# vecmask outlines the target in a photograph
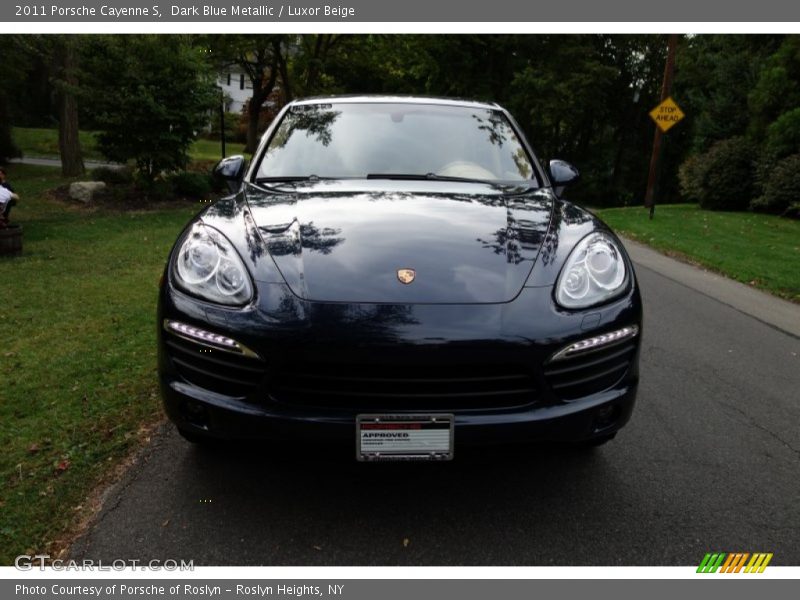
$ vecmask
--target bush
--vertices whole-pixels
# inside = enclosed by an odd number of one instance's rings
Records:
[[[800,152],[800,108],[795,108],[783,114],[767,128],[767,133],[765,143],[765,148],[769,157],[773,159],[780,159],[793,154]]]
[[[90,175],[93,181],[102,181],[109,185],[122,185],[132,183],[133,179],[133,173],[128,167],[97,167],[91,171]]]
[[[686,200],[699,203],[701,197],[707,171],[706,164],[703,155],[692,155],[681,164],[678,171],[678,175],[681,193]]]
[[[246,143],[246,128],[242,129],[240,125],[244,115],[240,112],[225,112],[225,138],[226,142],[237,143]],[[211,118],[211,131],[203,136],[207,139],[218,141],[220,137],[220,125],[219,112],[214,112]]]
[[[190,161],[185,170],[191,172],[195,172],[205,174],[207,175],[212,172],[219,161],[218,159],[197,159]]]
[[[172,188],[176,196],[196,199],[200,199],[208,195],[211,191],[211,182],[210,177],[206,174],[188,171],[184,171],[174,174],[170,179],[172,184]]]
[[[706,153],[691,157],[680,167],[679,174],[682,194],[688,198],[699,203],[701,208],[711,210],[746,210],[755,194],[755,151],[751,143],[742,137],[735,137],[715,143]]]
[[[752,201],[751,206],[752,210],[796,217],[800,203],[800,154],[794,154],[779,161],[774,167],[764,182],[764,191],[762,195]]]

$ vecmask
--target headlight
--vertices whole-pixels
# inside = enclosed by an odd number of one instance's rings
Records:
[[[201,223],[196,223],[182,244],[174,262],[173,275],[179,287],[192,294],[216,303],[230,305],[244,305],[252,299],[253,291],[249,276],[240,258],[230,242],[220,233],[214,229]]]
[[[582,308],[597,304],[609,299],[620,293],[626,282],[626,269],[624,260],[616,243],[606,233],[596,232],[585,237],[575,247],[564,265],[556,285],[556,299],[558,304],[566,308]]]

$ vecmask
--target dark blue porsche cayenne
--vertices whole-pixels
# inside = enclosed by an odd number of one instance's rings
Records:
[[[240,157],[225,159],[214,170],[233,192],[196,216],[180,235],[170,255],[160,291],[158,314],[159,374],[166,412],[184,437],[197,443],[214,439],[272,439],[302,445],[310,442],[351,444],[358,460],[448,460],[460,445],[498,442],[565,441],[594,446],[611,439],[630,417],[636,397],[642,306],[632,264],[618,238],[591,213],[560,198],[562,189],[577,178],[577,170],[561,160],[542,167],[511,115],[495,104],[445,99],[365,96],[310,99],[289,103],[274,120],[249,165]]]

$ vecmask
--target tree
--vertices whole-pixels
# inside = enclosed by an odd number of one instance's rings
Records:
[[[786,112],[796,109],[800,104],[800,36],[789,35],[784,37],[779,47],[768,57],[758,75],[758,79],[749,95],[749,101],[751,117],[749,132],[755,139],[763,139],[767,133],[768,127]]]
[[[54,84],[59,126],[58,133],[59,148],[63,177],[81,176],[85,171],[79,137],[78,101],[77,96],[79,92],[77,72],[77,62],[78,52],[76,47],[79,42],[76,36],[60,35],[53,40],[52,51],[54,70]]]
[[[12,138],[11,133],[10,121],[8,117],[8,102],[5,94],[5,90],[0,89],[0,164],[6,163],[9,158],[19,156],[20,153]]]
[[[780,40],[779,36],[749,35],[727,35],[694,36],[688,39],[678,53],[675,89],[680,98],[680,103],[687,116],[683,129],[688,130],[690,137],[688,141],[692,152],[697,153],[703,152],[716,142],[745,134],[751,119],[748,97],[758,82],[760,73],[767,56],[775,50]]]
[[[647,164],[652,136],[652,123],[646,113],[657,103],[664,56],[663,38],[647,35],[591,35],[549,36],[515,39],[514,51],[522,61],[514,69],[507,104],[518,119],[543,159],[562,158],[574,163],[584,175],[583,182],[570,191],[570,198],[598,205],[639,202],[645,191]]]
[[[54,100],[56,117],[58,124],[59,150],[62,166],[62,174],[67,177],[83,175],[85,169],[78,134],[78,99],[81,93],[79,82],[79,58],[84,37],[71,35],[33,36],[13,36],[10,44],[12,55],[7,63],[15,63],[14,57],[22,59],[16,67],[17,72],[24,72],[26,76],[36,69],[44,71],[49,89],[49,95]],[[31,101],[29,95],[22,93],[18,95],[23,102]],[[25,90],[24,86],[13,88],[19,92]],[[30,110],[25,105],[21,110]]]
[[[281,73],[285,75],[288,71],[288,56],[286,35],[210,35],[202,41],[210,48],[213,66],[219,71],[233,67],[240,69],[249,79],[252,89],[247,112],[248,121],[246,151],[251,153],[255,151],[259,137],[259,118],[261,109],[276,89]],[[291,97],[291,88],[287,83],[288,77],[283,80],[284,97]]]
[[[42,52],[43,36],[23,35],[10,35],[4,40],[3,51],[3,87],[7,92],[7,97],[10,121],[15,125],[23,127],[51,127],[55,121],[52,109],[52,85],[50,79],[51,64],[49,53]]]
[[[135,160],[138,171],[146,183],[151,184],[161,173],[184,167],[188,160],[188,151],[197,134],[208,122],[208,112],[215,104],[216,96],[211,74],[205,61],[202,48],[194,45],[189,37],[178,35],[164,36],[135,35],[131,36],[105,36],[93,38],[89,68],[98,75],[93,78],[92,96],[99,130],[98,141],[100,150],[110,160],[121,162]]]
[[[19,83],[25,79],[28,57],[24,50],[17,41],[15,36],[9,36],[4,47],[4,57],[6,65],[3,72],[5,85],[0,88],[0,164],[5,164],[9,158],[20,156],[20,151],[13,140],[11,128],[14,105],[19,93]],[[9,89],[14,92],[9,94]]]
[[[302,86],[305,93],[317,93],[321,86],[320,81],[324,75],[324,71],[329,57],[344,36],[333,34],[316,34],[302,37],[302,44],[303,52],[300,57],[304,65],[304,76],[302,80]]]

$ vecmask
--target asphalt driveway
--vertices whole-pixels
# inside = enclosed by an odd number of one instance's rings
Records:
[[[511,453],[464,451],[450,464],[357,464],[348,452],[320,452],[294,458],[270,446],[237,446],[218,453],[192,447],[165,425],[123,480],[112,490],[90,531],[71,548],[73,558],[116,559],[190,559],[199,565],[695,565],[708,550],[774,552],[773,564],[800,564],[800,339],[784,330],[800,326],[800,308],[724,282],[713,284],[714,277],[644,252],[633,252],[646,306],[639,401],[630,425],[609,445],[588,454],[550,447],[518,448]]]

